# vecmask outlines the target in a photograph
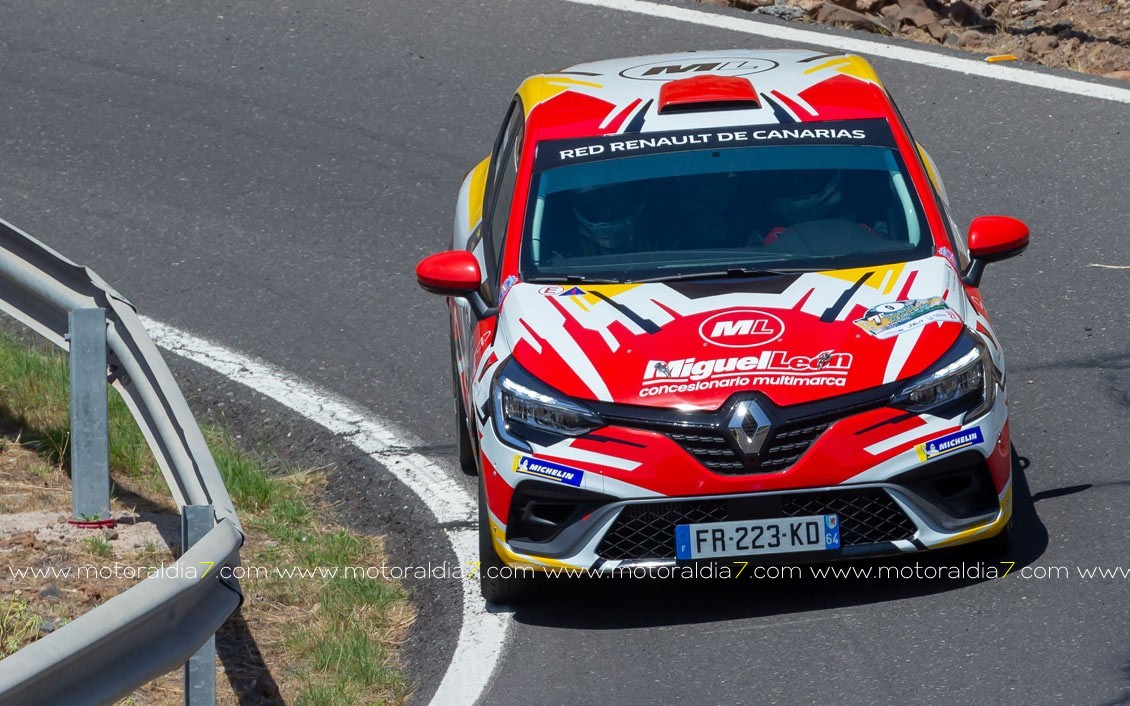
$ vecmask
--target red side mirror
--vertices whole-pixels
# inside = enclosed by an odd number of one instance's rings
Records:
[[[481,282],[481,273],[477,259],[471,252],[464,250],[455,250],[437,253],[423,259],[416,267],[416,274],[419,285],[427,291],[438,294],[457,297],[465,297],[477,291]]]
[[[968,244],[972,258],[988,262],[999,261],[1019,254],[1029,245],[1029,230],[1026,224],[1017,219],[1005,216],[992,215],[974,218],[968,230]]]

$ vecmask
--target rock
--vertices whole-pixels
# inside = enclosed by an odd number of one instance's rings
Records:
[[[880,10],[880,15],[890,24],[893,26],[897,25],[898,20],[897,19],[901,11],[901,7],[896,4],[885,6]]]
[[[861,29],[878,33],[886,33],[891,31],[876,18],[824,1],[816,18],[819,23],[846,27],[854,29]]]
[[[932,37],[939,42],[943,41],[947,33],[947,29],[938,22],[933,22],[926,25],[924,28],[929,34]]]
[[[956,0],[947,7],[949,17],[957,24],[963,26],[978,25],[982,23],[983,19],[978,11],[970,3],[965,0]]]
[[[797,7],[804,11],[807,14],[812,14],[820,9],[824,2],[824,0],[793,0],[792,3],[793,7]]]
[[[60,627],[60,620],[56,620],[43,618],[39,621],[38,628],[39,632],[43,635],[51,633]]]
[[[1067,0],[1049,0],[1049,1],[1044,9],[1049,12],[1053,12],[1061,8],[1065,5]]]
[[[1034,54],[1039,55],[1047,53],[1058,47],[1059,43],[1059,39],[1053,35],[1039,35],[1032,38],[1029,42],[1029,50]]]
[[[1130,81],[1130,70],[1117,70],[1102,75],[1106,78],[1118,79]]]
[[[1045,8],[1048,4],[1048,0],[1025,0],[1014,7],[1011,14],[1022,16],[1036,13]]]
[[[987,46],[991,38],[987,35],[976,30],[967,30],[957,35],[957,42],[959,46],[972,49],[983,48]]]
[[[798,7],[794,7],[785,5],[775,5],[757,8],[754,12],[757,14],[763,14],[780,19],[789,20],[795,20],[803,18],[806,13]]]
[[[107,527],[102,530],[103,537],[108,541],[110,540],[114,540],[118,538],[118,532],[116,528]]]
[[[61,596],[61,593],[58,587],[54,584],[49,584],[39,592],[39,596],[45,598],[57,598]]]
[[[932,23],[936,23],[940,19],[938,15],[923,4],[915,0],[900,0],[899,5],[901,8],[897,16],[897,21],[901,24],[911,24],[917,27],[923,28]]]

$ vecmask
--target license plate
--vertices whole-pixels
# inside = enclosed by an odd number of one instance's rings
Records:
[[[681,560],[833,550],[840,550],[840,534],[837,514],[826,515],[679,525],[675,527],[676,557]]]

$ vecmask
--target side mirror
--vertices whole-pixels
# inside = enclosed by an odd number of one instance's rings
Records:
[[[497,314],[497,309],[488,307],[479,293],[482,276],[478,261],[470,251],[462,250],[455,250],[437,253],[427,257],[417,264],[416,273],[418,285],[426,291],[436,294],[466,299],[477,317],[481,319]]]
[[[978,287],[986,264],[1006,259],[1020,254],[1028,247],[1030,238],[1029,230],[1026,224],[1017,219],[1006,216],[992,215],[977,217],[971,222],[968,232],[968,243],[972,260],[962,280],[969,285]]]

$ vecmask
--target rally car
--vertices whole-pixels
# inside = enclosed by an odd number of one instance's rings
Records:
[[[985,264],[1018,254],[1028,245],[1028,228],[1007,216],[980,216],[963,234],[953,221],[935,165],[914,139],[873,69],[859,56],[798,50],[739,51],[648,56],[592,62],[529,78],[517,90],[489,157],[469,172],[459,193],[452,248],[420,261],[416,275],[422,288],[449,297],[455,420],[462,466],[479,477],[482,593],[489,602],[515,601],[529,585],[519,568],[613,571],[697,562],[827,560],[908,553],[1009,536],[1012,486],[1004,360],[978,288]]]

